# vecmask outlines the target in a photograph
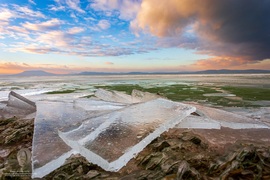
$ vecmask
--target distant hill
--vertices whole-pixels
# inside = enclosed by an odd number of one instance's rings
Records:
[[[235,70],[222,69],[218,70],[210,70],[200,71],[180,72],[128,72],[124,73],[118,72],[87,72],[87,71],[75,74],[64,74],[58,75],[60,74],[55,74],[40,70],[26,71],[25,71],[21,73],[12,75],[13,76],[63,76],[90,75],[135,75],[159,75],[166,74],[170,75],[177,74],[257,74],[270,73],[270,70],[258,70],[254,69],[244,70]]]
[[[150,74],[148,75],[155,74],[255,74],[266,73],[270,73],[270,70],[258,70],[254,69],[244,70],[235,70],[221,69],[219,70],[211,70],[199,71],[181,72],[133,72],[123,73],[105,72],[83,72],[73,75],[145,75]]]
[[[32,71],[25,71],[21,73],[15,74],[13,75],[16,76],[56,76],[57,74],[50,73],[45,71],[39,70],[34,70]]]
[[[254,69],[242,70],[234,70],[222,69],[220,70],[208,70],[202,71],[192,72],[195,74],[251,74],[266,73],[270,73],[270,70],[258,70]]]

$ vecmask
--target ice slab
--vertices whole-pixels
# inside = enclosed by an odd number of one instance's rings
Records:
[[[160,98],[164,98],[159,95],[147,92],[145,92],[134,89],[131,94],[132,98],[133,96],[133,101],[134,103],[137,99],[138,102],[144,102],[155,99]]]
[[[160,96],[159,95],[147,92],[140,91],[135,89],[133,90],[131,95],[126,94],[122,92],[116,91],[110,91],[102,89],[99,89],[95,92],[95,96],[100,99],[105,101],[122,103],[129,104],[135,103],[144,102],[159,98],[164,98]]]
[[[233,113],[234,113],[247,117],[251,118],[264,123],[270,126],[270,107],[251,108],[241,108],[243,107],[233,108],[227,107],[223,109],[227,110],[225,111],[229,111]]]
[[[95,96],[100,99],[105,101],[121,103],[130,104],[135,102],[139,102],[140,101],[136,99],[131,96],[126,94],[122,92],[116,91],[110,91],[102,89],[98,89],[95,93]]]
[[[1,108],[0,109],[0,118],[5,119],[10,118],[16,116],[22,118],[26,116],[35,112],[36,111],[36,107],[35,103],[16,93],[12,91],[11,91],[8,96],[8,100],[6,103],[6,105]]]
[[[233,129],[241,129],[260,128],[265,128],[270,129],[270,127],[265,124],[265,123],[243,116],[222,110],[199,105],[197,104],[191,104],[194,105],[197,109],[197,111],[201,116],[209,118],[219,122],[222,125],[220,126],[227,127]]]
[[[220,123],[214,120],[205,117],[190,115],[185,118],[185,119],[175,126],[175,128],[183,128],[200,129],[220,129],[221,127]]]
[[[125,107],[126,105],[121,103],[107,102],[99,100],[95,100],[83,98],[82,98],[74,101],[74,105],[77,107],[78,107],[82,108],[87,111],[104,110],[115,110],[120,109]]]
[[[79,99],[74,102],[69,102],[65,101],[61,102],[57,101],[37,101],[37,110],[35,120],[34,129],[34,133],[32,147],[32,178],[40,178],[56,169],[62,165],[67,157],[68,157],[74,152],[58,135],[58,131],[60,130],[64,132],[72,130],[78,128],[85,120],[104,114],[111,112],[116,109],[122,108],[121,104],[115,103],[105,103],[100,101],[96,101],[88,99]]]
[[[79,127],[69,132],[59,132],[59,136],[72,148],[77,151],[82,155],[86,157],[87,160],[98,165],[108,171],[117,171],[127,164],[126,163],[157,137],[162,133],[173,127],[184,119],[188,115],[196,110],[195,107],[163,99],[157,99],[143,103],[135,104],[108,114],[87,120]]]
[[[26,89],[18,90],[14,90],[14,92],[20,94],[20,95],[26,97],[27,95],[27,97],[36,95],[45,94],[43,93],[54,91],[55,89],[54,90],[45,88],[45,89],[43,88],[41,89]],[[6,101],[8,98],[8,94],[9,96],[10,91],[0,91],[0,100],[2,101]]]
[[[36,111],[36,107],[35,103],[18,94],[13,91],[12,90],[9,94],[9,98],[7,104],[7,106],[12,107],[19,109],[21,109],[27,111],[32,112],[32,113]]]
[[[74,92],[76,93],[59,94],[41,94],[37,95],[27,96],[25,96],[33,101],[61,101],[65,100],[66,101],[70,101],[70,102],[76,99],[81,98],[87,96],[93,95],[93,93],[88,93],[78,92]]]

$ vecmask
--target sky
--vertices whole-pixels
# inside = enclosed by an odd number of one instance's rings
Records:
[[[84,71],[105,72],[160,72],[195,71],[213,69],[265,69],[270,70],[270,0],[159,0],[48,0],[44,1],[38,0],[0,0],[0,74],[11,74],[29,70],[43,70],[54,73],[76,73]]]

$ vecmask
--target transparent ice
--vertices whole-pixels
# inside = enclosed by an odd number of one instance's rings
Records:
[[[100,99],[105,101],[114,102],[122,103],[126,104],[130,104],[135,102],[139,102],[140,101],[135,98],[133,98],[133,97],[122,92],[114,91],[110,91],[102,89],[98,89],[95,93],[95,96]]]
[[[11,91],[8,96],[8,100],[5,104],[1,103],[0,114],[0,118],[5,119],[10,118],[16,116],[22,118],[26,116],[35,112],[36,111],[36,107],[35,103],[24,97],[12,91]]]
[[[104,114],[108,113],[116,109],[124,108],[121,104],[117,103],[111,103],[92,100],[86,99],[78,99],[73,102],[69,102],[65,101],[61,102],[57,101],[37,101],[37,110],[35,120],[34,134],[32,148],[32,177],[42,177],[47,174],[61,166],[65,161],[71,154],[76,152],[67,145],[62,140],[58,135],[58,131],[60,130],[64,132],[69,131],[75,129],[81,125],[85,120]]]
[[[241,129],[260,128],[265,128],[269,129],[270,127],[270,126],[268,126],[264,123],[238,114],[233,113],[218,109],[204,106],[196,104],[191,104],[194,105],[197,109],[197,111],[201,116],[212,119],[219,122],[222,125],[220,126],[227,127],[233,129]]]
[[[198,129],[220,129],[221,127],[220,123],[219,122],[206,117],[197,116],[193,115],[189,115],[178,124],[174,127],[177,128],[181,128]]]
[[[179,103],[163,99],[156,99],[143,103],[135,104],[108,114],[104,115],[84,121],[82,125],[78,128],[69,132],[59,132],[60,137],[71,147],[82,155],[86,157],[89,161],[98,165],[104,169],[110,171],[116,171],[123,167],[126,163],[157,137],[162,133],[173,127],[184,119],[188,115],[196,110],[194,107]]]

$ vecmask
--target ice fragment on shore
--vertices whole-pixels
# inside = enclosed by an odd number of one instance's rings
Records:
[[[8,96],[8,100],[6,103],[6,105],[1,107],[0,110],[0,118],[5,119],[10,118],[16,116],[22,118],[26,116],[35,112],[36,111],[36,107],[35,103],[24,97],[12,91],[11,91]]]
[[[95,96],[102,100],[112,102],[116,102],[120,103],[129,104],[135,103],[144,102],[159,98],[163,98],[162,97],[156,94],[151,93],[147,92],[140,91],[135,89],[132,91],[131,95],[126,94],[122,92],[116,91],[110,91],[102,89],[98,89],[95,93]]]
[[[136,99],[131,96],[121,92],[117,91],[110,91],[102,89],[98,89],[95,93],[95,96],[100,99],[105,101],[114,102],[120,103],[129,104],[136,102],[138,102],[140,101]]]
[[[189,115],[178,124],[174,127],[177,128],[183,128],[200,129],[220,129],[221,127],[220,123],[214,120],[204,117],[197,116],[191,115]]]
[[[158,99],[147,102],[131,105],[126,108],[121,109],[108,114],[87,120],[78,128],[72,131],[64,133],[63,132],[59,132],[60,137],[71,147],[87,158],[87,160],[100,166],[104,169],[110,171],[116,171],[122,168],[132,158],[157,137],[162,133],[173,127],[184,119],[188,115],[196,110],[194,107],[179,103],[163,99]]]
[[[151,93],[147,92],[145,92],[134,89],[131,94],[131,95],[133,98],[134,103],[137,99],[138,102],[144,102],[155,99],[159,98],[163,98],[162,97],[156,94]]]
[[[59,137],[57,133],[60,128],[64,131],[70,128],[73,128],[85,118],[86,114],[82,111],[73,108],[73,103],[61,102],[51,102],[41,101],[37,103],[37,109],[34,127],[34,133],[32,147],[32,177],[42,177],[38,172],[47,172],[48,164],[52,161],[57,160],[64,154],[72,150],[72,149],[63,142]],[[59,167],[51,164],[50,169],[51,171]]]
[[[270,127],[266,125],[266,124],[247,117],[236,114],[222,110],[208,107],[199,105],[197,104],[191,104],[194,105],[196,107],[198,112],[203,116],[217,121],[222,125],[220,126],[227,127],[233,129],[241,129],[260,128],[265,128],[270,129]]]
[[[36,107],[35,103],[16,93],[12,91],[9,94],[9,98],[7,104],[7,106],[12,107],[19,109],[26,110],[24,111],[34,112],[36,111]]]
[[[83,98],[82,99],[78,99],[74,101],[74,106],[82,108],[87,111],[102,110],[115,110],[120,109],[126,106],[125,104],[112,102],[107,102],[99,100],[95,100]]]
[[[121,104],[116,103],[112,103],[97,101],[86,99],[79,99],[74,102],[62,102],[40,101],[37,102],[37,109],[35,121],[34,134],[32,146],[32,154],[33,152],[32,161],[32,178],[42,177],[56,169],[62,165],[67,157],[68,157],[72,154],[71,151],[74,152],[70,147],[66,145],[58,135],[58,131],[60,130],[64,132],[69,131],[75,129],[81,125],[85,120],[104,114],[108,113],[116,109],[122,108]]]

